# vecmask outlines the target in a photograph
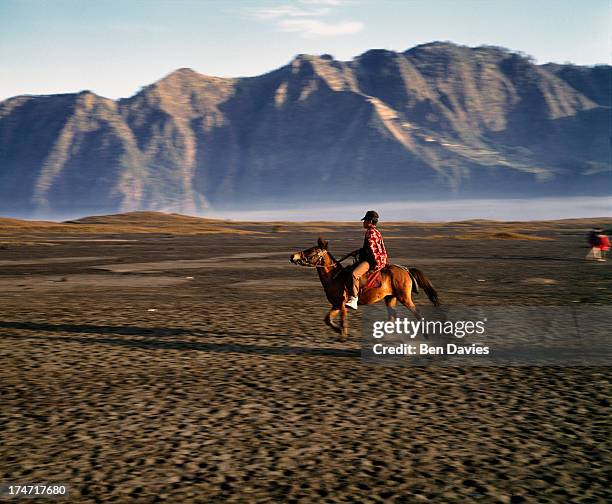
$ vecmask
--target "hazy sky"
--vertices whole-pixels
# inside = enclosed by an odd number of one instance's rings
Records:
[[[530,54],[540,63],[552,61],[584,64],[611,63],[612,0],[272,0],[0,0],[0,100],[14,95],[71,92],[87,89],[111,98],[126,97],[177,68],[188,67],[205,74],[228,77],[258,75],[285,64],[298,53],[331,54],[338,59],[348,60],[372,47],[402,51],[421,43],[444,39],[471,46],[486,44],[502,46]]]

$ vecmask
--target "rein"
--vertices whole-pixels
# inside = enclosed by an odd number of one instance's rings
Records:
[[[330,252],[325,249],[321,249],[317,254],[317,261],[313,264],[309,262],[302,260],[302,265],[309,267],[319,268],[323,268],[328,267],[320,264],[326,254],[329,255],[332,260],[336,262],[330,266],[339,265],[341,270],[335,274],[334,279],[340,272],[340,271],[344,270],[344,266],[340,263],[349,257],[354,255],[352,252],[347,254],[337,261]]]
[[[340,258],[342,259],[337,260],[338,263],[340,263],[349,257],[353,256],[354,258],[354,254],[355,253],[351,252]]]

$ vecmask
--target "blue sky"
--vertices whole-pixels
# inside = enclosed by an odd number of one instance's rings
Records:
[[[189,67],[204,74],[229,77],[257,75],[281,66],[300,53],[318,54],[329,53],[338,59],[348,60],[368,49],[381,48],[402,51],[421,43],[444,39],[471,46],[486,44],[503,46],[530,54],[541,64],[550,61],[583,64],[610,63],[610,38],[612,23],[612,0],[241,0],[0,0],[0,99],[20,94],[40,94],[78,91],[88,89],[110,98],[127,97],[176,68]]]

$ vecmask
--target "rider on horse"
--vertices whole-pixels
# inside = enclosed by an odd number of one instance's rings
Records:
[[[363,221],[363,226],[366,230],[363,247],[353,252],[358,258],[358,262],[353,268],[349,278],[347,287],[349,295],[349,300],[344,304],[348,307],[357,310],[360,277],[369,271],[376,272],[382,270],[387,264],[387,254],[381,233],[375,228],[379,218],[378,213],[370,209],[361,220]]]

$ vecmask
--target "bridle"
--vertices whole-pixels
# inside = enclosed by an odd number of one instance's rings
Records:
[[[337,260],[331,255],[327,249],[320,248],[316,254],[313,254],[306,259],[302,250],[299,254],[299,259],[295,263],[303,266],[316,268],[320,268],[329,267],[326,265],[322,265],[321,263],[327,254],[331,258],[332,262],[332,266],[339,266],[339,269],[334,276],[336,276],[345,269],[341,262],[348,258],[352,256],[355,262],[355,254],[352,252]],[[314,263],[309,262],[314,258],[316,258],[316,262]]]
[[[318,268],[327,267],[321,264],[324,258],[329,252],[325,249],[321,249],[316,253],[307,258],[304,257],[303,250],[300,254],[299,264],[303,266]],[[316,258],[316,263],[311,263],[312,258]]]

